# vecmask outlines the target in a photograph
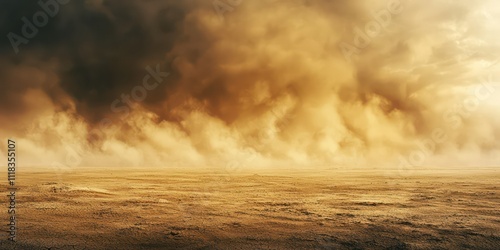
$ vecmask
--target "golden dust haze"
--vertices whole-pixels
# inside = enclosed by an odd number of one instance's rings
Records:
[[[214,7],[212,1],[93,1],[68,3],[28,44],[19,45],[19,53],[15,53],[7,38],[2,40],[0,63],[0,105],[1,139],[17,138],[20,164],[35,167],[161,167],[191,168],[208,167],[234,169],[398,168],[417,167],[498,166],[500,162],[500,117],[499,59],[500,5],[494,0],[472,1],[409,1],[244,0],[237,4]],[[169,72],[155,89],[146,91],[146,98],[129,106],[120,101],[123,94],[130,95],[148,73],[146,66],[154,70],[158,64],[163,72]],[[22,3],[6,5],[9,23],[1,24],[2,33],[21,32]],[[37,5],[29,7],[36,11]]]

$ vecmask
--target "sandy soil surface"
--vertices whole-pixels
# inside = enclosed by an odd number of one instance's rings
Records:
[[[481,173],[457,171],[462,174],[438,173],[418,173],[407,178],[381,172],[367,173],[338,173],[334,171],[317,172],[313,175],[304,173],[286,174],[241,173],[232,175],[213,173],[167,171],[153,172],[113,170],[109,171],[80,171],[58,176],[53,172],[19,173],[17,243],[8,242],[5,230],[0,249],[500,249],[500,172],[492,170]],[[5,212],[4,217],[7,224],[8,217]]]

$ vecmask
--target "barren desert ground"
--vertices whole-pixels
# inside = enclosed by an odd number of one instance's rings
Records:
[[[0,249],[500,249],[500,171],[490,170],[481,171],[454,170],[437,172],[418,172],[406,177],[382,171],[365,172],[327,171],[279,173],[243,173],[231,174],[212,172],[94,170],[76,171],[59,176],[54,172],[19,172],[17,199],[17,243],[8,242],[5,230]],[[3,213],[6,223],[9,218]]]

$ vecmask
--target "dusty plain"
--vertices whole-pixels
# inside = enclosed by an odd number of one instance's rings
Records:
[[[296,171],[273,173],[264,171],[229,173],[213,171],[187,171],[171,170],[155,171],[133,170],[86,170],[63,173],[29,171],[18,173],[17,212],[17,243],[7,242],[7,201],[8,197],[4,196],[5,212],[0,249],[383,249],[500,249],[500,171],[493,169],[477,171],[458,170],[436,171],[418,171],[407,176],[401,176],[397,172],[379,171]],[[5,182],[0,186],[7,194]]]

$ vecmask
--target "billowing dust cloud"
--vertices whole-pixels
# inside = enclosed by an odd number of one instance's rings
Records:
[[[500,47],[499,4],[492,0],[476,2],[443,0],[428,2],[404,0],[384,1],[271,0],[249,1],[133,1],[109,0],[75,1],[41,1],[52,4],[53,15],[35,32],[27,26],[23,17],[34,25],[34,14],[45,9],[37,2],[11,1],[1,3],[1,32],[4,36],[0,43],[0,103],[2,128],[1,139],[18,138],[21,164],[32,166],[50,166],[171,167],[278,168],[397,167],[401,164],[439,166],[475,165],[487,166],[500,164],[500,120],[496,114],[500,104],[497,80],[500,76],[497,63]]]

